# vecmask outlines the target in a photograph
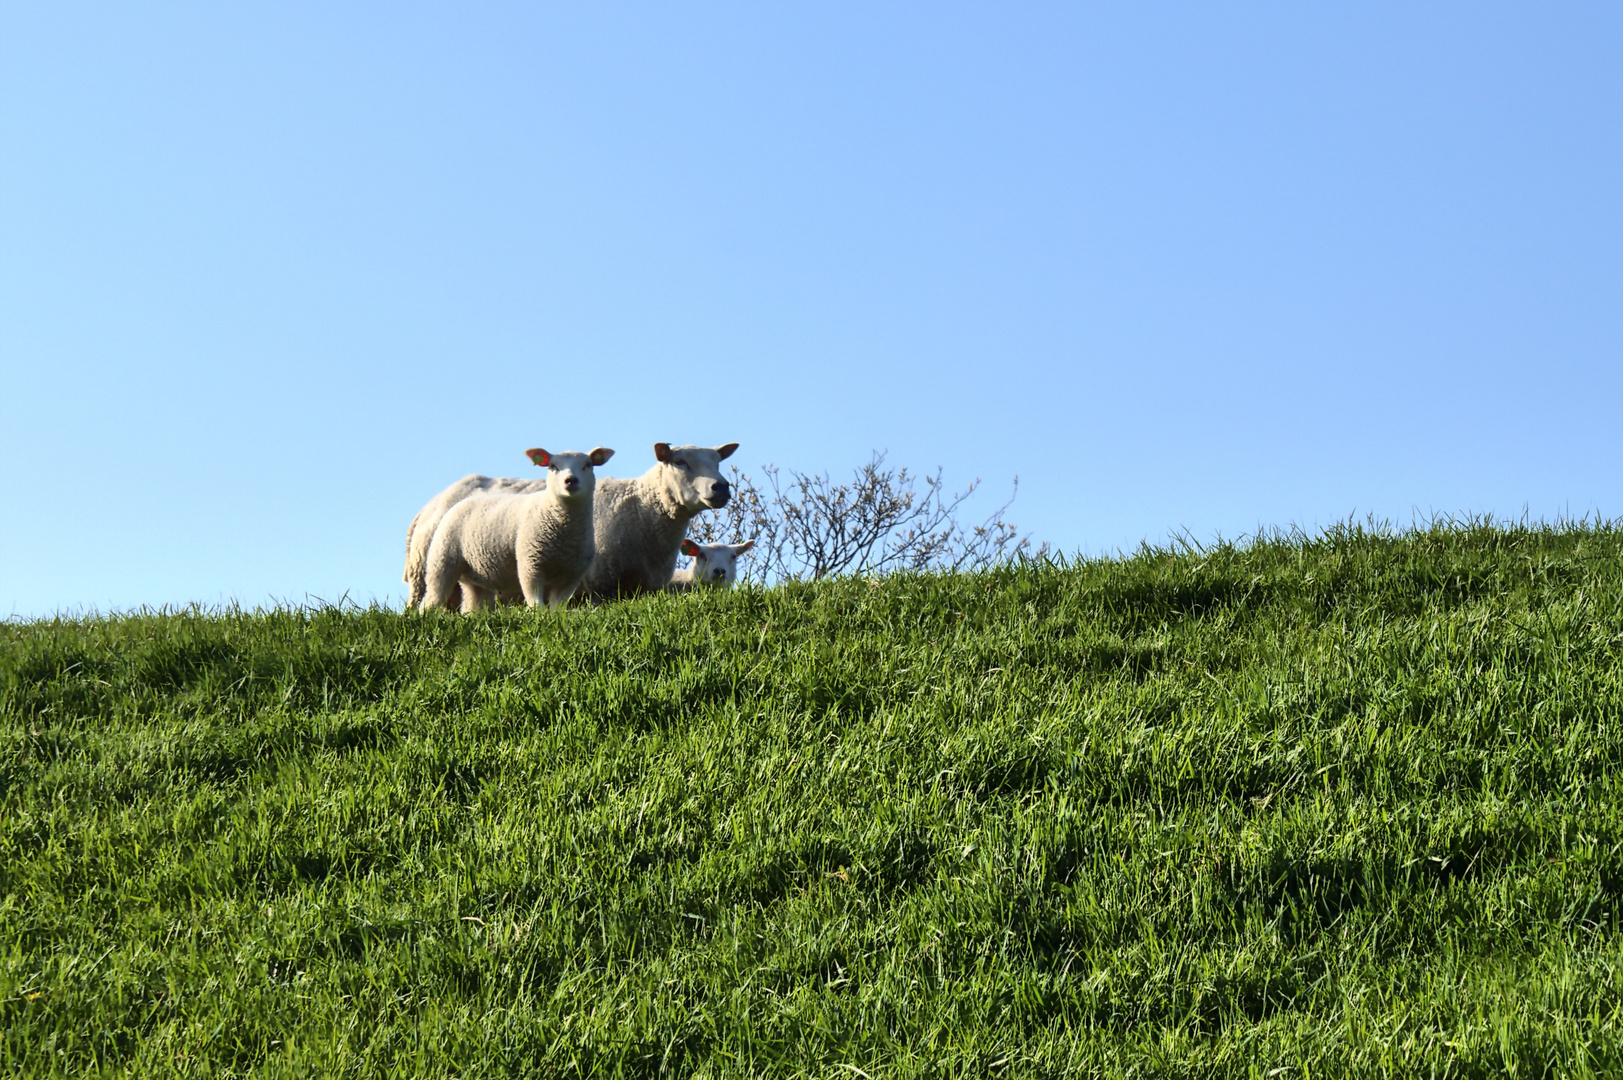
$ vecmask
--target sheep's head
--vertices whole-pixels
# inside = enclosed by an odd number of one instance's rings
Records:
[[[533,463],[548,470],[547,488],[558,498],[570,501],[591,497],[595,487],[594,467],[604,464],[615,452],[611,449],[599,447],[589,453],[567,452],[552,454],[541,448],[532,448],[525,452]]]
[[[654,448],[656,458],[660,463],[660,481],[666,495],[689,515],[725,506],[731,497],[730,484],[720,475],[720,463],[737,449],[738,443],[730,443],[719,447],[675,446],[665,443],[655,443]]]
[[[738,557],[751,549],[754,544],[754,539],[737,545],[721,544],[702,545],[684,537],[680,551],[693,559],[693,583],[729,587],[736,581],[736,562]]]

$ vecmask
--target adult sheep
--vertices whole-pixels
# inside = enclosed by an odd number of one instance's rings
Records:
[[[581,595],[603,599],[662,591],[670,584],[689,520],[702,511],[724,507],[731,497],[730,484],[720,476],[720,462],[737,450],[737,442],[716,447],[676,446],[661,442],[653,444],[657,464],[635,479],[606,479],[600,483],[593,510],[597,539],[597,555],[582,587]]]
[[[670,587],[675,591],[686,591],[698,585],[729,587],[737,580],[736,560],[754,546],[754,539],[738,544],[699,544],[690,539],[682,539],[679,552],[693,559],[692,566],[674,571]]]
[[[493,599],[521,593],[527,605],[563,606],[580,586],[595,556],[593,508],[596,483],[593,468],[606,462],[614,451],[600,447],[591,452],[550,454],[542,448],[526,451],[536,464],[548,469],[548,484],[543,491],[521,494],[484,492],[472,495],[448,509],[437,525],[426,559],[426,583],[421,608],[448,607],[453,588],[460,585],[462,611],[477,610]]]

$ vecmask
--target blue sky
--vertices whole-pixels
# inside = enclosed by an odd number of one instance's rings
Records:
[[[1623,8],[1603,4],[1117,5],[664,5],[11,3],[0,7],[0,600],[0,617],[166,604],[350,598],[398,603],[405,526],[422,502],[464,472],[526,474],[525,447],[617,449],[609,474],[634,476],[652,462],[652,442],[738,442],[742,464],[844,472],[881,447],[894,463],[1022,489],[1009,518],[1063,550],[1102,554],[1183,531],[1202,539],[1373,514],[1623,515]]]

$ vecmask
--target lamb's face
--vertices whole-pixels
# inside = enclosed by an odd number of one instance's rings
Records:
[[[663,443],[655,443],[655,456],[662,466],[662,482],[673,499],[691,513],[724,507],[731,497],[730,485],[720,474],[720,462],[732,454],[739,444],[731,443],[716,448],[693,446],[673,446]]]
[[[600,447],[589,453],[567,452],[551,454],[542,449],[530,449],[527,454],[535,464],[548,469],[547,488],[560,500],[570,502],[590,499],[595,489],[595,466],[605,463],[613,454],[614,450]]]
[[[736,567],[738,557],[753,548],[753,540],[737,545],[719,544],[703,545],[684,539],[680,550],[693,559],[693,583],[727,588],[737,580]]]

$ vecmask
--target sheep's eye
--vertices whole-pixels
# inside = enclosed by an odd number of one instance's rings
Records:
[[[680,467],[686,468],[688,463],[683,459],[674,459],[673,464]]]

